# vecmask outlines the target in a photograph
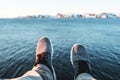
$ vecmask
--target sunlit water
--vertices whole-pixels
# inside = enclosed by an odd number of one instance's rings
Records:
[[[91,59],[92,76],[93,76],[99,80],[120,80],[120,19],[0,19],[0,78],[11,78],[20,76],[24,74],[24,73],[32,68],[35,62],[35,51],[37,43],[40,37],[45,36],[49,37],[51,40],[53,45],[54,51],[54,56],[53,62],[56,72],[58,80],[73,80],[73,70],[72,66],[70,62],[70,51],[73,44],[78,43],[84,46],[85,46],[86,49],[89,55],[90,61]]]

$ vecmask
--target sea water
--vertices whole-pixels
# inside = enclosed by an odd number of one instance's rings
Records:
[[[45,36],[52,40],[53,48],[54,48],[53,65],[54,65],[58,80],[73,80],[73,68],[70,62],[70,55],[71,47],[76,43],[83,45],[86,49],[88,53],[91,62],[90,62],[92,74],[91,75],[97,79],[100,80],[120,80],[120,19],[41,19],[29,18],[23,19],[16,18],[12,19],[0,19],[0,78],[11,78],[18,77],[22,75],[29,70],[31,70],[35,62],[35,53],[37,42],[38,41],[40,37]]]

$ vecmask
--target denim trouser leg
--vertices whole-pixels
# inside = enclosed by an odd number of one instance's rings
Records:
[[[97,80],[90,75],[91,74],[86,73],[81,73],[83,74],[79,74],[75,80]]]

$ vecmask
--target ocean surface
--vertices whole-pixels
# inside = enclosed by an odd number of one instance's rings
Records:
[[[14,18],[16,19],[0,19],[0,78],[11,78],[18,77],[22,75],[29,70],[31,70],[35,62],[35,53],[37,42],[41,36],[46,36],[51,39],[53,46],[54,49],[53,64],[55,68],[58,80],[73,80],[73,68],[70,62],[70,55],[71,47],[76,43],[83,45],[86,49],[89,55],[91,67],[92,74],[90,74],[96,78],[96,79],[101,80],[120,80],[120,19],[33,19],[20,19]]]

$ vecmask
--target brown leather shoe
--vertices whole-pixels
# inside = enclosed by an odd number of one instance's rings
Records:
[[[56,76],[53,65],[52,64],[53,49],[51,43],[51,42],[47,37],[44,37],[40,38],[40,39],[37,44],[36,51],[36,61],[35,66],[38,64],[43,64],[47,66],[51,71],[53,74],[53,76],[54,80],[56,80]]]

